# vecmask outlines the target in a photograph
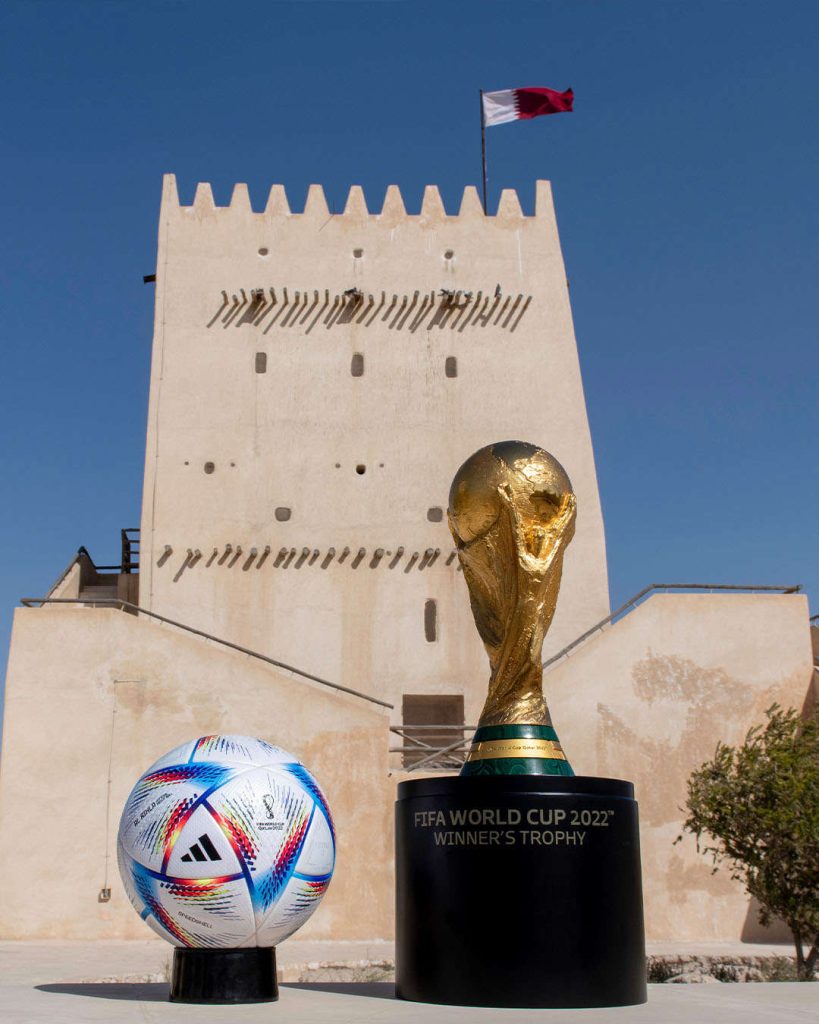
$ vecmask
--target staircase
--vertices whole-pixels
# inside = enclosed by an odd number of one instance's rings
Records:
[[[79,569],[78,589],[73,590],[79,603],[102,604],[108,601],[126,602],[135,606],[138,600],[139,570],[139,528],[121,529],[121,562],[115,565],[97,565],[85,547],[80,547],[75,557],[51,589],[50,595],[54,594],[71,572]]]
[[[111,581],[103,584],[96,582],[94,584],[84,586],[79,592],[79,596],[80,600],[85,600],[91,603],[99,603],[109,599],[116,600],[118,596],[117,589],[117,582],[118,578],[116,574],[111,574]],[[98,575],[97,580],[101,579]]]

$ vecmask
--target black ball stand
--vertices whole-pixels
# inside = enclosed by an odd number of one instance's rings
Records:
[[[174,948],[169,1000],[182,1003],[233,1004],[276,1001],[278,993],[275,948],[270,947],[228,948]]]
[[[492,1007],[578,1008],[640,1004],[646,1001],[646,972],[637,808],[631,783],[614,779],[535,775],[426,778],[399,783],[396,807],[396,989],[398,998],[423,1002]]]

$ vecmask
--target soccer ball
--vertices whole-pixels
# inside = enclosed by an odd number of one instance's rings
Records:
[[[140,778],[127,800],[119,826],[118,853],[120,873],[132,905],[153,930],[177,947],[273,947],[297,930],[315,910],[332,877],[335,858],[334,828],[327,803],[315,779],[293,755],[262,740],[236,735],[212,735],[179,746],[154,763]]]

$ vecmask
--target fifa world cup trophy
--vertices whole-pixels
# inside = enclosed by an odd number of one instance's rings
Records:
[[[647,996],[637,805],[630,781],[574,773],[560,745],[543,694],[542,646],[556,610],[564,559],[575,532],[577,502],[568,474],[552,455],[532,443],[505,441],[487,445],[469,457],[455,474],[449,497],[449,522],[468,589],[474,619],[491,664],[488,693],[468,756],[459,775],[407,779],[398,784],[396,807],[396,993],[400,999],[485,1007],[582,1007],[631,1005],[645,1002]],[[582,952],[592,935],[599,953],[591,961]],[[576,750],[579,767],[594,755]]]
[[[449,494],[449,523],[469,590],[472,612],[491,665],[488,695],[462,775],[523,774],[574,775],[552,724],[542,689],[542,646],[556,609],[565,551],[574,534],[577,504],[567,473],[553,456],[535,445],[518,441],[506,441],[486,446],[475,453],[458,469]]]

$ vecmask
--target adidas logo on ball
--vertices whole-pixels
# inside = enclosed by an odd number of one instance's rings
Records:
[[[197,838],[198,839],[181,858],[182,862],[203,861],[207,860],[216,861],[222,859],[212,842],[206,833]]]

